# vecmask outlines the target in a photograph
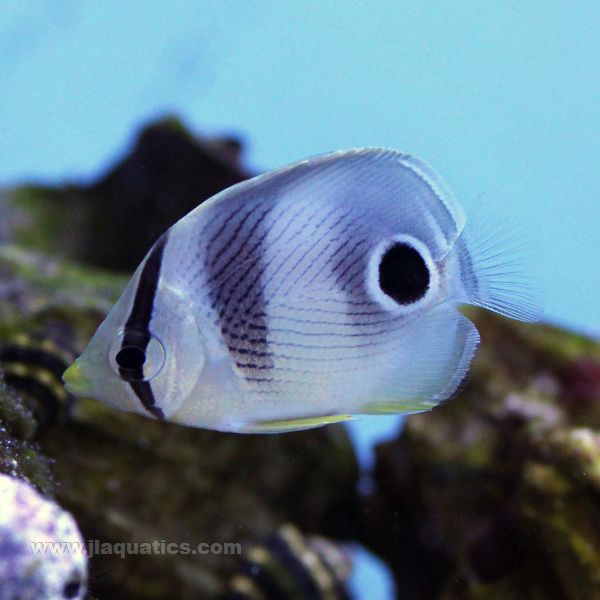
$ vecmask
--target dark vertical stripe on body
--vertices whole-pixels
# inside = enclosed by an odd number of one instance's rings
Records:
[[[130,329],[145,332],[149,335],[149,325],[152,315],[154,300],[158,283],[164,250],[168,237],[168,230],[156,242],[143,268],[139,279],[133,306],[125,326],[126,330]]]
[[[265,222],[273,207],[264,208],[264,204],[258,204],[246,212],[240,222],[235,225],[232,221],[230,226],[233,230],[220,230],[221,239],[214,243],[205,257],[205,264],[212,306],[218,317],[218,326],[231,356],[241,373],[248,381],[252,380],[253,373],[258,369],[264,370],[273,368],[273,362],[268,347],[268,334],[263,293],[262,267],[264,263],[265,245],[268,235]],[[239,270],[239,265],[248,263],[247,267]],[[257,330],[261,332],[260,336],[255,335]],[[256,306],[262,310],[252,310]],[[225,255],[229,258],[220,261]]]
[[[146,261],[140,275],[132,308],[126,324],[121,349],[133,346],[145,352],[150,341],[151,337],[149,326],[152,316],[155,296],[158,284],[164,251],[168,238],[168,230],[158,239]],[[156,404],[151,384],[144,380],[143,366],[138,369],[134,370],[120,368],[120,373],[123,379],[128,383],[147,411],[158,419],[164,420],[164,413]]]

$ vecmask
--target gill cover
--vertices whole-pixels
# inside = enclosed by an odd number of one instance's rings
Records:
[[[164,234],[155,244],[134,275],[123,294],[94,335],[84,353],[64,375],[67,386],[77,394],[97,398],[124,410],[166,420],[178,410],[203,370],[205,361],[200,333],[195,318],[189,310],[189,302],[184,292],[170,284],[167,277],[163,277],[163,264],[167,259],[168,235]]]

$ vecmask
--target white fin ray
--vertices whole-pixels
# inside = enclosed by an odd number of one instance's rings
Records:
[[[470,218],[457,245],[467,249],[460,251],[465,296],[459,299],[469,304],[482,307],[507,317],[528,322],[538,321],[542,313],[542,304],[540,292],[540,283],[533,267],[536,261],[531,248],[525,241],[525,237],[514,223],[501,224],[490,223],[490,219]]]

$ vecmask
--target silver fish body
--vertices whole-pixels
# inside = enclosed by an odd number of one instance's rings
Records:
[[[236,185],[213,197],[170,228],[154,245],[83,354],[64,377],[74,393],[96,397],[123,409],[192,426],[239,432],[273,432],[300,429],[337,421],[358,414],[403,413],[427,410],[449,397],[465,377],[479,338],[474,325],[456,309],[459,303],[484,305],[509,316],[529,319],[535,310],[525,293],[510,294],[510,285],[464,237],[466,215],[438,176],[419,160],[392,150],[360,149],[306,160]]]

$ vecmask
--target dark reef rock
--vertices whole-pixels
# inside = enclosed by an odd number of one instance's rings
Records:
[[[5,202],[13,209],[8,212],[9,226],[5,227],[9,240],[22,246],[70,258],[78,262],[108,269],[128,272],[134,269],[157,238],[170,226],[202,202],[223,189],[248,178],[249,174],[239,163],[241,143],[233,138],[195,139],[176,118],[168,118],[145,127],[139,135],[132,150],[113,168],[91,185],[68,185],[61,188],[27,186],[8,191]]]
[[[284,524],[274,533],[260,543],[249,547],[240,561],[238,569],[231,578],[223,600],[292,600],[296,598],[316,598],[324,600],[351,600],[348,583],[352,570],[352,560],[347,548],[324,537],[312,535],[306,536],[292,524]]]
[[[523,325],[478,312],[475,319],[482,334],[482,347],[476,360],[472,381],[459,398],[430,413],[410,416],[397,439],[377,447],[376,492],[365,501],[365,542],[390,563],[396,576],[399,597],[406,598],[600,598],[600,346],[585,338],[543,325]]]
[[[48,493],[53,489],[49,460],[39,455],[37,444],[34,440],[37,424],[31,411],[17,394],[15,390],[6,385],[0,375],[0,473],[29,482],[39,490]]]
[[[193,549],[201,543],[239,543],[243,549],[252,541],[268,535],[283,522],[291,520],[309,531],[336,531],[335,523],[341,519],[355,520],[349,500],[354,494],[356,467],[349,441],[341,427],[284,436],[237,436],[180,427],[114,411],[90,401],[81,403],[69,425],[44,437],[42,449],[55,460],[54,474],[60,484],[56,499],[75,515],[86,538],[109,542],[165,540],[170,543],[189,543]],[[103,598],[127,589],[127,597],[165,598],[174,589],[180,598],[210,597],[218,592],[236,557],[218,555],[176,555],[132,555],[123,560],[111,555],[97,556],[91,561],[92,573],[102,574],[91,584],[95,594]]]

